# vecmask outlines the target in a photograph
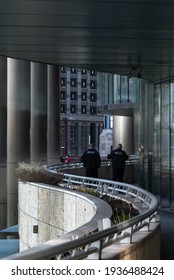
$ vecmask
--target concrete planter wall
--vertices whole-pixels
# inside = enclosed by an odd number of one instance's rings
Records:
[[[100,199],[91,195],[68,190],[44,184],[30,183],[24,184],[19,182],[19,225],[20,247],[20,251],[28,249],[41,244],[41,247],[35,250],[39,251],[43,247],[51,248],[55,245],[61,244],[78,237],[84,236],[98,229],[98,221],[112,216],[112,211],[110,207],[107,203]],[[120,242],[104,249],[102,255],[103,259],[134,259],[138,260],[145,259],[160,259],[160,222],[152,222],[149,230],[143,230],[138,231],[133,235],[133,239],[131,243],[126,238]]]
[[[111,216],[112,212],[110,206],[99,198],[86,194],[68,190],[44,184],[30,183],[24,184],[20,182],[19,185],[19,201],[18,205],[19,211],[19,225],[20,247],[20,251],[36,246],[45,242],[63,235],[66,235],[69,240],[75,235],[82,236],[97,229],[98,225],[98,220]]]

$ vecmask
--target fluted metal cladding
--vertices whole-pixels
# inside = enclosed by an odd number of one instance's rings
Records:
[[[7,145],[6,141],[7,127],[7,60],[5,57],[1,57],[0,62],[0,76],[1,80],[0,85],[0,164],[6,162],[6,156]]]
[[[18,199],[18,184],[17,179],[15,175],[15,170],[18,162],[24,160],[28,160],[30,156],[30,63],[25,61],[8,58],[7,61],[7,226],[11,226],[17,223],[18,219],[17,207]]]
[[[47,65],[39,63],[32,62],[31,65],[31,160],[38,161],[43,160],[41,161],[46,161],[47,159]]]
[[[6,174],[6,165],[4,164],[0,164],[0,229],[2,229],[6,227],[7,225],[7,218],[6,220],[7,214],[7,187],[6,176],[3,174]]]
[[[134,137],[133,124],[133,119],[132,117],[120,116],[114,116],[113,119],[113,148],[114,150],[117,146],[119,142],[120,143],[123,145],[123,150],[125,150],[128,155],[134,154],[133,153],[133,146],[134,148],[133,141]]]
[[[30,102],[30,63],[25,61],[8,58],[7,63],[7,161],[8,163],[12,162],[16,162],[20,160],[28,159],[30,154]]]

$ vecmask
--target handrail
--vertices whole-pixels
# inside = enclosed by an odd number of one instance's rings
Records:
[[[57,171],[61,169],[62,170],[73,168],[78,168],[83,167],[83,163],[76,161],[78,162],[72,162],[74,161],[67,163],[60,163],[49,166],[49,167],[50,168],[46,167],[47,168],[50,170],[55,170]],[[134,165],[139,163],[139,159],[136,157],[132,157],[134,156],[130,157],[126,162],[126,165]],[[111,160],[103,159],[101,161],[101,166],[111,166]]]
[[[133,234],[143,228],[145,231],[149,231],[152,223],[156,221],[157,210],[159,203],[156,197],[152,194],[145,190],[129,184],[100,179],[85,177],[64,173],[62,173],[63,175],[64,186],[71,189],[74,185],[89,186],[97,189],[101,194],[101,196],[106,193],[111,196],[118,196],[122,199],[128,201],[139,208],[140,214],[124,222],[100,231],[91,234],[87,236],[83,236],[73,241],[67,241],[61,244],[55,240],[51,240],[43,244],[10,256],[3,259],[21,260],[53,259],[83,259],[87,258],[98,259],[102,259],[102,253],[105,248],[113,244],[117,244],[121,241],[128,239],[130,244],[132,240]],[[81,167],[81,163],[75,163],[69,164],[64,164],[54,165],[45,168],[51,172],[61,172],[70,168]]]

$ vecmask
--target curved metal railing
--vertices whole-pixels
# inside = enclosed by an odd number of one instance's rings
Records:
[[[151,231],[151,225],[156,222],[157,212],[159,202],[155,196],[147,191],[138,187],[124,183],[116,182],[109,180],[100,179],[78,176],[62,172],[69,169],[82,167],[82,163],[70,163],[68,164],[62,164],[46,167],[49,172],[61,172],[63,175],[63,183],[64,187],[71,188],[74,186],[86,186],[95,188],[102,195],[106,194],[114,197],[118,197],[132,204],[140,210],[140,214],[126,221],[97,232],[92,233],[87,236],[82,236],[75,240],[69,241],[61,244],[59,243],[49,241],[45,243],[35,247],[7,257],[4,259],[25,260],[29,259],[33,260],[40,259],[57,259],[61,260],[68,259],[102,259],[104,250],[113,244],[118,244],[121,242],[131,243],[132,241],[133,235],[143,228],[144,231]],[[102,165],[110,165],[109,161],[105,161]]]

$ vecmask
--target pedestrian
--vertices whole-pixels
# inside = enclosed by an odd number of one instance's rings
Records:
[[[123,150],[122,149],[122,144],[119,143],[116,149],[114,150],[109,154],[107,156],[108,159],[111,159],[112,163],[112,179],[115,181],[123,182],[124,171],[125,167],[125,163],[128,158],[129,158],[125,151]]]
[[[60,157],[60,162],[63,163],[66,161],[64,159],[61,155]]]
[[[71,162],[71,159],[69,155],[66,155],[65,162],[67,163]]]
[[[81,157],[81,161],[86,169],[86,175],[87,177],[98,178],[98,168],[100,168],[101,164],[101,160],[99,152],[93,147],[93,144],[89,144],[89,149],[85,151]]]

